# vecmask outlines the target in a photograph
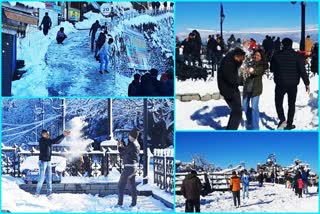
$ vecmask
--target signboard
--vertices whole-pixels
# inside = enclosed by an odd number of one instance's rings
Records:
[[[109,3],[105,3],[100,6],[100,11],[103,16],[109,16],[111,14],[112,10],[112,5]]]
[[[148,65],[149,58],[149,54],[147,50],[147,45],[144,37],[143,34],[134,31],[129,29],[127,29],[124,34],[123,42],[124,43],[120,45],[124,45],[129,59],[129,68],[137,69],[142,70],[149,70],[150,68],[149,63]]]
[[[80,21],[80,10],[73,8],[69,8],[68,13],[69,21]]]

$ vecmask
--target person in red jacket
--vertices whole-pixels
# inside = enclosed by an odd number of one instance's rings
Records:
[[[304,184],[302,178],[299,178],[298,181],[298,197],[301,198],[302,198],[302,190],[304,186]]]

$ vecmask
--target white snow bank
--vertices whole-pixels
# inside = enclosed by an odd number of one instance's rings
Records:
[[[39,164],[38,166],[39,161],[39,157],[37,156],[30,156],[32,157],[27,157],[22,163],[20,167],[21,172],[22,171],[26,169],[33,170],[39,169]],[[51,161],[52,166],[56,166],[56,171],[62,172],[65,171],[66,167],[66,158],[58,156],[52,156]]]
[[[201,212],[318,212],[318,195],[316,192],[316,187],[309,188],[309,195],[303,195],[303,198],[298,198],[292,190],[293,189],[286,189],[284,185],[280,185],[264,184],[265,187],[259,188],[257,183],[253,182],[250,186],[249,191],[249,199],[242,200],[242,191],[241,194],[241,207],[236,209],[233,205],[232,192],[214,192],[205,197],[201,197]],[[176,211],[180,212],[184,212],[184,208],[185,200],[182,195],[177,195],[176,200],[177,207]]]
[[[159,201],[151,197],[138,196],[138,202],[136,207],[132,208],[129,207],[131,201],[131,197],[126,195],[124,198],[124,206],[121,208],[115,208],[118,199],[117,195],[110,195],[105,197],[101,197],[84,194],[71,194],[67,193],[63,194],[53,194],[51,200],[44,196],[36,197],[31,194],[24,191],[19,188],[18,183],[19,179],[16,179],[9,176],[2,176],[2,196],[6,195],[2,199],[2,210],[8,210],[11,212],[172,212],[173,210],[166,207]]]
[[[78,22],[75,24],[75,28],[78,29],[90,29],[92,25],[92,24],[96,22],[96,20],[100,21],[101,19],[105,19],[103,15],[99,13],[95,13],[91,11],[90,11],[86,13],[85,12],[84,17],[88,19],[86,19],[80,22]]]
[[[17,2],[13,1],[12,3],[12,1],[8,1],[8,3],[12,6],[16,6],[16,3],[19,3],[29,7],[38,8],[44,9],[46,8],[45,3],[41,2],[35,2],[25,1]]]
[[[75,32],[76,30],[71,23],[67,22],[63,22],[59,25],[49,30],[49,34],[46,36],[44,36],[42,31],[38,30],[33,33],[27,33],[26,37],[19,40],[18,43],[18,60],[24,60],[26,65],[23,69],[28,71],[19,81],[13,81],[12,86],[13,95],[18,96],[48,96],[47,85],[47,77],[49,73],[55,71],[48,71],[45,60],[48,47],[52,42],[56,42],[56,35],[60,28],[60,27],[64,27],[64,30],[67,35],[72,32]]]

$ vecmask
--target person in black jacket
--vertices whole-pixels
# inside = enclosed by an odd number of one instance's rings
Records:
[[[102,26],[100,25],[98,20],[95,20],[97,21],[93,24],[92,25],[89,32],[89,37],[91,33],[91,49],[93,52],[94,48],[95,37],[97,30]]]
[[[129,84],[128,91],[128,96],[141,96],[141,87],[140,78],[140,74],[135,74],[134,76],[134,80]]]
[[[46,12],[44,17],[43,17],[42,21],[40,25],[40,30],[42,25],[43,25],[43,34],[46,36],[47,35],[50,28],[51,28],[52,24],[51,18],[49,17],[48,12]]]
[[[228,124],[226,128],[228,130],[237,130],[240,124],[242,116],[242,110],[240,92],[238,88],[239,86],[239,79],[238,70],[245,58],[245,52],[240,48],[236,48],[230,52],[223,58],[220,66],[218,70],[218,86],[220,93],[224,98],[228,105],[231,111],[229,120]]]
[[[280,121],[277,129],[283,129],[290,130],[295,128],[295,125],[293,125],[293,121],[295,112],[295,106],[297,94],[297,87],[300,81],[300,78],[302,78],[305,85],[307,93],[310,93],[309,79],[305,69],[305,62],[303,56],[296,52],[292,48],[292,40],[288,38],[284,38],[282,41],[283,48],[284,49],[274,55],[271,61],[271,70],[274,74],[274,81],[276,85],[275,90],[275,103],[278,116]],[[288,117],[286,122],[286,120],[283,108],[283,101],[285,94],[288,94]]]
[[[200,212],[200,197],[202,189],[202,184],[200,180],[197,176],[197,172],[194,170],[192,170],[190,174],[186,176],[186,177],[183,181],[181,188],[181,192],[184,197],[186,198],[185,211],[186,212]]]
[[[137,169],[138,165],[139,159],[140,146],[137,140],[139,136],[139,131],[136,127],[130,131],[128,138],[128,144],[124,146],[124,143],[119,140],[118,143],[118,150],[122,159],[123,159],[124,168],[121,174],[118,185],[118,202],[117,207],[121,207],[123,204],[124,191],[127,183],[129,184],[129,191],[131,192],[132,202],[130,206],[131,207],[132,207],[136,206],[137,202],[137,193],[135,179]]]
[[[41,134],[42,136],[39,143],[40,154],[39,157],[39,170],[40,168],[39,179],[37,185],[36,191],[36,195],[40,195],[41,189],[44,181],[46,178],[47,196],[50,196],[52,193],[52,168],[51,164],[52,146],[53,144],[57,144],[61,143],[65,136],[69,136],[71,132],[67,130],[64,131],[62,135],[59,136],[54,139],[50,139],[50,135],[48,131],[46,130],[42,130]]]

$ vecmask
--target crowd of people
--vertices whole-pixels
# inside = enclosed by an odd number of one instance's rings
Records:
[[[277,179],[276,174],[272,172],[269,176],[261,171],[257,176],[250,175],[246,169],[237,172],[232,170],[232,174],[229,180],[229,185],[233,200],[234,207],[237,208],[241,207],[241,189],[243,201],[245,198],[249,199],[249,188],[250,184],[253,180],[257,181],[260,188],[264,187],[263,183],[267,180],[271,183],[275,184],[279,182]],[[186,199],[185,204],[185,212],[200,212],[200,200],[201,196],[205,196],[204,193],[204,185],[201,181],[197,174],[196,170],[192,170],[185,178],[182,183],[181,188],[181,193],[184,197]],[[286,173],[284,179],[284,184],[286,188],[292,189],[299,198],[302,198],[302,194],[307,195],[309,194],[308,188],[310,185],[309,178],[310,180],[309,170],[297,170],[295,174],[293,175]],[[316,174],[314,186],[318,186],[318,177]]]
[[[141,75],[137,73],[134,75],[134,79],[130,84],[128,88],[128,96],[173,96],[174,86],[174,77],[172,69],[162,74],[160,80],[158,80],[159,71],[154,68],[149,71]]]

